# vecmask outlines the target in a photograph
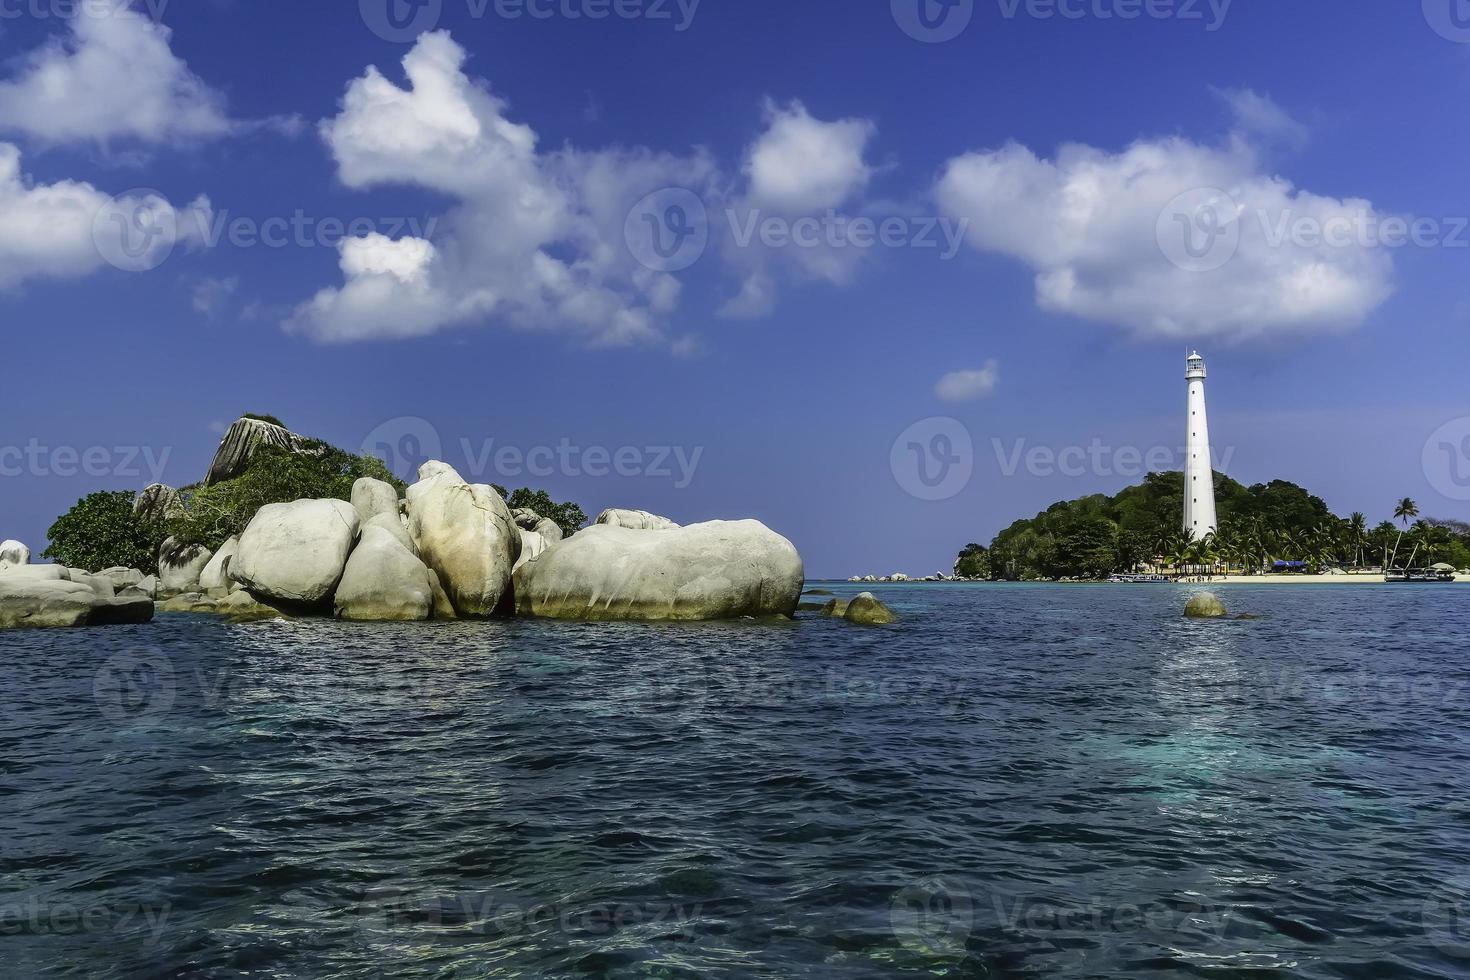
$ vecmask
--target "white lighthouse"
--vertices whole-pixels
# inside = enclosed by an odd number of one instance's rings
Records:
[[[1206,369],[1204,359],[1197,351],[1187,357],[1188,415],[1187,457],[1185,461],[1184,502],[1184,533],[1189,540],[1199,540],[1218,529],[1205,392]]]

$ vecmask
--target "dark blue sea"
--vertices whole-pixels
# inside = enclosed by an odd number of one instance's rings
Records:
[[[147,627],[0,635],[0,977],[219,978],[823,977],[1417,978],[1470,976],[1470,601],[1464,587],[1220,587],[1230,610],[1262,618],[1191,624],[1181,619],[1186,587],[879,586],[904,622],[883,630],[812,618],[790,625],[599,626],[520,622],[375,627],[310,621],[236,626],[201,617],[163,617]]]

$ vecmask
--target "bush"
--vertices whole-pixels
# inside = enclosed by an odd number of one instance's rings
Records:
[[[48,531],[49,545],[43,555],[65,566],[95,572],[111,567],[136,568],[148,574],[156,573],[159,546],[166,533],[162,524],[144,522],[133,515],[134,494],[123,491],[94,493],[80,500],[69,512],[58,519]]]
[[[283,428],[288,428],[279,418],[268,414],[244,413],[240,418],[265,422]]]
[[[360,478],[368,477],[389,482],[402,494],[404,486],[377,457],[359,457],[316,440],[307,440],[300,453],[273,446],[261,446],[254,454],[246,470],[233,480],[183,491],[187,513],[168,522],[166,531],[183,545],[200,545],[214,550],[232,536],[240,535],[261,506],[305,499],[350,499],[353,484]]]

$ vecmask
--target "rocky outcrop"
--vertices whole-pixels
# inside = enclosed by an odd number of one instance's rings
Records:
[[[404,520],[398,514],[379,514],[363,525],[363,534],[369,528],[380,528],[392,536],[409,551],[416,554],[416,549],[410,533]]]
[[[0,580],[0,629],[23,628],[61,628],[145,623],[151,621],[155,608],[150,598],[104,596],[89,584],[52,579],[42,579],[24,576],[2,576]]]
[[[523,530],[534,532],[542,536],[548,545],[553,544],[564,539],[565,534],[561,527],[553,520],[543,517],[533,510],[521,508],[511,511],[516,524]]]
[[[199,588],[201,575],[213,556],[210,550],[200,545],[185,545],[171,537],[161,545],[159,557],[158,591],[166,596],[190,592]]]
[[[261,602],[245,590],[238,590],[214,604],[214,609],[202,611],[212,612],[237,622],[252,622],[284,618],[289,618],[286,613],[268,604]]]
[[[520,529],[521,547],[520,555],[515,565],[515,569],[519,570],[524,564],[535,559],[545,552],[551,545],[544,536],[537,532]]]
[[[240,538],[238,550],[229,566],[229,576],[259,598],[309,606],[324,603],[337,588],[360,528],[356,510],[346,501],[325,499],[266,505],[255,515]]]
[[[850,600],[842,616],[847,622],[863,625],[888,625],[898,622],[898,617],[872,593],[863,593]]]
[[[496,613],[508,591],[520,547],[520,535],[504,499],[490,486],[467,484],[451,466],[434,460],[420,469],[420,481],[408,489],[410,531],[418,553],[426,565],[434,570],[459,616],[465,617],[488,617]]]
[[[7,540],[0,544],[0,570],[12,567],[29,565],[31,560],[31,550],[21,542],[13,540]]]
[[[133,509],[134,516],[144,523],[156,523],[181,516],[186,512],[180,492],[175,488],[162,484],[153,484],[141,491],[135,499]]]
[[[434,595],[428,568],[392,534],[378,523],[365,530],[359,543],[352,553],[335,595],[335,610],[338,618],[355,621],[420,621],[429,619],[433,611]]]
[[[355,482],[351,492],[351,502],[358,515],[361,526],[366,528],[376,516],[391,515],[396,522],[399,514],[399,498],[397,490],[387,482],[370,478],[362,478]]]
[[[1185,616],[1189,618],[1210,619],[1226,617],[1227,613],[1226,609],[1217,596],[1209,592],[1202,592],[1190,597],[1185,610]]]
[[[604,510],[593,524],[618,527],[635,530],[651,530],[658,531],[679,529],[680,525],[668,519],[645,511],[614,509]]]
[[[112,583],[115,589],[120,592],[125,589],[139,587],[145,578],[141,570],[119,567],[111,567],[97,574],[108,578]]]
[[[199,588],[206,592],[219,589],[232,589],[233,583],[228,571],[229,564],[238,551],[239,537],[230,537],[220,548],[201,571],[198,582]]]
[[[158,605],[158,611],[167,614],[210,614],[215,612],[217,607],[217,601],[204,594],[196,592],[190,592],[172,596]]]
[[[205,481],[206,487],[235,478],[244,472],[256,451],[263,446],[274,446],[293,452],[304,452],[309,441],[281,426],[255,419],[241,418],[231,425],[225,434],[211,464]]]
[[[578,533],[522,567],[515,577],[516,609],[525,616],[600,621],[651,620],[706,620],[795,614],[804,582],[804,565],[793,544],[756,521],[706,523],[655,534],[603,523]]]

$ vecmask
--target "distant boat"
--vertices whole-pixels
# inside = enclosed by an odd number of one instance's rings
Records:
[[[1169,584],[1174,580],[1164,575],[1124,574],[1115,574],[1110,576],[1109,582],[1117,584]]]
[[[1394,569],[1385,574],[1385,582],[1395,584],[1452,584],[1456,582],[1456,573],[1452,570],[1432,568],[1430,569]]]

